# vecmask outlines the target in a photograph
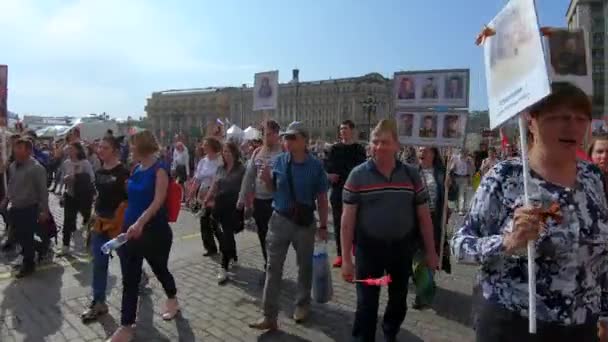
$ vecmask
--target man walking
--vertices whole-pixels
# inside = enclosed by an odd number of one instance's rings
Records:
[[[334,267],[341,267],[342,263],[340,235],[342,208],[342,193],[345,181],[354,167],[362,163],[366,160],[366,152],[363,146],[354,142],[353,135],[354,123],[350,120],[345,120],[340,126],[340,142],[332,146],[328,154],[327,165],[328,178],[331,183],[332,187],[330,198],[332,209],[334,230],[337,249],[337,256],[333,264]]]
[[[396,160],[395,156],[399,148],[396,125],[392,121],[382,120],[371,133],[372,159],[354,168],[345,183],[343,197],[342,234],[341,238],[343,257],[342,274],[344,279],[349,282],[355,279],[383,277],[385,273],[393,279],[388,288],[389,297],[385,312],[382,326],[386,341],[396,341],[396,336],[405,317],[407,309],[406,298],[408,290],[408,280],[411,272],[413,248],[419,235],[423,239],[428,266],[436,270],[438,262],[434,244],[432,222],[428,205],[428,195],[417,169]],[[354,341],[374,341],[375,337],[380,288],[358,282],[356,286],[357,290],[357,306],[352,334]],[[351,254],[354,234],[356,238],[356,270],[355,272]]]
[[[14,153],[15,161],[10,165],[9,172],[11,176],[8,185],[8,196],[2,203],[3,209],[10,205],[8,212],[10,221],[15,230],[16,239],[22,247],[23,263],[15,277],[21,278],[27,276],[34,272],[35,267],[34,260],[34,234],[40,230],[39,224],[47,220],[49,211],[48,204],[48,195],[46,173],[45,169],[32,157],[33,147],[31,140],[24,138],[19,138],[14,145]]]
[[[261,172],[261,178],[269,188],[273,190],[273,200],[272,204],[274,211],[270,219],[267,240],[268,263],[263,296],[263,305],[264,317],[248,326],[262,330],[276,330],[283,267],[289,246],[293,245],[296,252],[298,271],[296,303],[293,319],[298,323],[305,320],[309,315],[312,280],[312,258],[316,231],[320,239],[327,240],[327,227],[328,201],[327,197],[328,181],[321,162],[309,153],[306,145],[309,135],[303,124],[299,122],[292,122],[284,134],[288,152],[280,154],[275,160],[271,170],[268,164],[264,165]],[[316,229],[314,213],[315,209],[315,201],[318,208],[320,226]]]
[[[263,146],[258,148],[253,152],[251,160],[248,164],[239,195],[238,206],[241,210],[244,206],[248,209],[253,208],[253,217],[257,227],[257,231],[264,259],[264,273],[265,275],[267,263],[266,238],[268,230],[268,223],[273,212],[272,203],[273,192],[271,187],[267,186],[260,177],[260,171],[263,165],[271,165],[273,159],[283,152],[279,139],[280,126],[275,120],[270,120],[265,123],[264,133],[265,138]]]

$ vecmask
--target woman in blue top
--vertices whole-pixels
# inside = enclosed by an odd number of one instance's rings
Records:
[[[151,132],[144,130],[132,136],[130,141],[133,160],[138,163],[127,183],[128,201],[128,207],[126,211],[123,228],[126,232],[129,241],[118,250],[121,261],[121,266],[123,277],[123,285],[121,326],[113,335],[110,341],[114,342],[131,341],[134,336],[133,324],[135,323],[139,290],[138,286],[141,276],[143,258],[147,261],[159,281],[162,285],[168,298],[162,316],[164,320],[172,320],[179,310],[176,295],[177,291],[174,279],[168,268],[168,261],[172,243],[172,232],[168,222],[167,212],[164,205],[168,186],[168,167],[156,158],[159,146]]]

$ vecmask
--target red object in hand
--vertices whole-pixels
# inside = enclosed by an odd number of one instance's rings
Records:
[[[576,152],[576,155],[578,159],[587,161],[591,162],[591,161],[590,157],[581,149],[579,147]]]
[[[392,280],[389,274],[379,278],[369,278],[360,280],[356,280],[353,282],[359,282],[369,286],[387,286]]]

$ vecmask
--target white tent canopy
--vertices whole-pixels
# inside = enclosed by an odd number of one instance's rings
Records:
[[[251,126],[250,126],[244,130],[243,139],[246,140],[250,140],[261,139],[261,132]]]
[[[242,139],[244,134],[243,130],[239,127],[235,125],[233,125],[227,130],[226,134],[227,138],[232,139],[240,140]]]
[[[53,138],[62,135],[68,128],[69,130],[69,126],[57,125],[53,126],[49,126],[44,128],[42,128],[36,131],[36,135],[39,137],[44,137]]]

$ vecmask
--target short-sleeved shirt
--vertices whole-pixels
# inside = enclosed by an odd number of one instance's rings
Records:
[[[95,211],[98,216],[106,218],[112,218],[116,210],[122,201],[127,200],[126,183],[129,177],[129,172],[123,164],[119,164],[111,169],[100,168],[96,173],[95,178],[95,183],[98,195],[95,204]]]
[[[295,197],[298,203],[313,206],[318,195],[328,192],[329,185],[326,172],[321,161],[309,154],[303,162],[299,162],[291,161],[291,154],[287,152],[280,154],[274,159],[272,173],[275,185],[275,191],[273,194],[273,208],[277,211],[282,212],[286,212],[293,208],[287,174],[287,167],[291,165],[292,176],[295,193]]]
[[[364,235],[380,241],[389,241],[403,239],[416,229],[416,207],[428,203],[428,193],[417,169],[397,161],[390,178],[386,178],[383,174],[379,172],[373,160],[369,160],[354,168],[346,182],[343,193],[343,203],[357,205],[357,216],[355,229],[357,232],[361,231]]]

